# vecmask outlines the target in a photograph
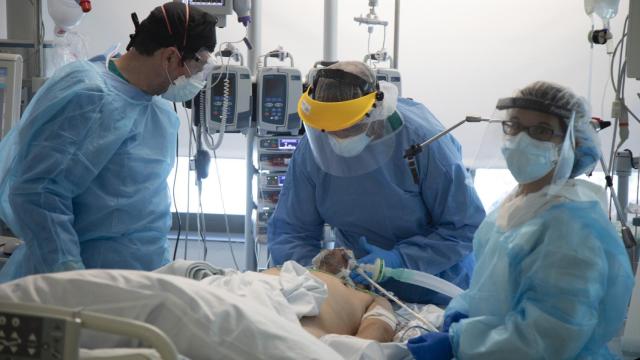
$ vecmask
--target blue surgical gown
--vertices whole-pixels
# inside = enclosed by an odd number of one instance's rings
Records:
[[[451,326],[450,335],[455,356],[460,359],[608,359],[612,357],[605,344],[617,334],[623,323],[633,287],[633,278],[629,261],[621,240],[597,201],[568,201],[554,205],[521,225],[505,231],[496,225],[497,211],[490,213],[473,238],[477,264],[469,289],[453,300],[447,308],[446,313],[458,311],[470,316]]]
[[[460,146],[452,136],[446,136],[433,143],[417,156],[420,184],[415,184],[403,153],[410,145],[422,142],[443,130],[442,126],[424,106],[414,101],[400,98],[397,108],[404,125],[395,135],[397,139],[391,157],[371,172],[357,176],[341,177],[324,172],[315,161],[308,140],[304,138],[296,150],[289,164],[287,175],[276,209],[268,224],[268,245],[273,261],[277,265],[291,259],[307,265],[320,250],[324,223],[330,224],[337,232],[337,245],[352,249],[357,259],[367,253],[358,246],[358,239],[364,235],[369,243],[385,249],[395,248],[399,251],[407,267],[437,275],[466,289],[473,269],[472,242],[473,234],[484,217],[485,212],[473,186],[470,176],[462,163]],[[446,304],[450,299],[427,290],[393,280],[381,283],[406,301]]]
[[[0,143],[0,216],[23,242],[0,272],[0,283],[31,274],[83,268],[118,268],[152,270],[165,264],[171,259],[167,237],[171,222],[169,193],[166,179],[172,168],[175,155],[178,118],[166,100],[146,94],[110,72],[105,68],[105,57],[89,61],[78,61],[61,68],[37,93],[30,103],[17,126]]]

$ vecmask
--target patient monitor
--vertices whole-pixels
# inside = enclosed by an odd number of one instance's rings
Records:
[[[256,78],[257,88],[257,99],[256,103],[257,125],[260,136],[269,133],[287,133],[291,135],[297,135],[301,125],[301,120],[297,112],[297,104],[299,99],[302,94],[302,80],[300,70],[293,68],[293,61],[289,53],[284,51],[274,51],[265,56],[264,61],[264,66],[258,70]],[[278,57],[282,60],[287,58],[291,59],[291,67],[283,66],[267,66],[267,59],[270,57]]]
[[[224,131],[242,131],[250,126],[252,101],[251,92],[251,79],[249,69],[242,65],[224,65],[216,67],[208,78],[206,88],[194,98],[193,114],[194,124],[205,120],[209,131],[217,131],[224,126]]]
[[[398,96],[402,95],[401,75],[399,71],[392,67],[393,60],[391,56],[386,53],[386,51],[379,51],[379,52],[368,54],[364,57],[363,62],[370,66],[375,74],[377,81],[385,81],[391,83],[397,87],[398,91]],[[388,61],[389,67],[384,67],[380,65]]]
[[[21,55],[0,53],[0,140],[6,135],[14,124],[18,121],[20,116],[21,98],[23,63]]]

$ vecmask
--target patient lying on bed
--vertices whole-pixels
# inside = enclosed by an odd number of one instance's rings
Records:
[[[300,323],[306,331],[319,338],[327,334],[348,335],[381,342],[390,342],[393,338],[397,322],[389,302],[385,299],[362,290],[357,290],[343,283],[339,275],[344,275],[343,271],[347,266],[346,250],[342,249],[326,250],[314,259],[314,269],[309,271],[295,262],[288,262],[281,268],[272,268],[260,273],[217,269],[206,263],[177,261],[155,272],[184,276],[196,279],[209,286],[229,290],[235,294],[251,298],[260,303],[270,303],[283,317],[292,318],[289,309],[295,309],[295,321]],[[259,298],[258,287],[264,288],[271,298]],[[278,300],[287,301],[287,306],[280,306]]]
[[[180,276],[127,270],[86,270],[29,276],[0,286],[0,301],[44,304],[80,309],[145,322],[159,328],[172,340],[180,353],[192,359],[208,359],[214,353],[225,359],[258,358],[254,355],[259,351],[264,359],[277,357],[284,359],[337,359],[338,355],[317,339],[326,334],[351,335],[380,342],[391,341],[394,334],[396,320],[387,301],[374,295],[347,287],[332,275],[318,271],[311,272],[295,262],[286,262],[281,269],[270,269],[263,273],[227,271],[224,275],[213,275],[198,281]],[[86,348],[107,347],[136,347],[137,343],[127,338],[83,331],[81,345]]]
[[[351,335],[361,338],[385,342],[389,342],[393,339],[397,322],[390,303],[385,299],[367,292],[353,289],[345,285],[342,281],[332,274],[336,273],[341,269],[333,267],[337,261],[324,261],[319,271],[312,271],[312,275],[327,285],[328,294],[322,304],[318,315],[302,317],[300,321],[302,326],[309,332],[317,337],[321,337],[327,334]],[[339,248],[324,257],[339,259],[342,255]],[[281,271],[275,267],[262,272],[264,274],[279,275]]]

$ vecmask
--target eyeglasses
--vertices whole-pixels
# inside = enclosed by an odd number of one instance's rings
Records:
[[[502,127],[504,135],[514,136],[522,131],[526,131],[529,136],[534,139],[542,141],[550,141],[554,137],[558,137],[562,138],[564,135],[564,133],[555,131],[555,130],[545,126],[540,125],[536,125],[528,127],[523,126],[516,121],[502,121]]]

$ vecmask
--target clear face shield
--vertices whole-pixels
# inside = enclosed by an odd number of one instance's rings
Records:
[[[565,108],[561,108],[549,103],[535,99],[515,97],[499,100],[493,120],[486,125],[484,136],[473,164],[473,168],[507,168],[520,185],[541,181],[548,183],[547,194],[552,195],[558,194],[571,174],[574,162],[575,141],[574,136],[575,112]]]
[[[298,104],[298,112],[302,118],[315,161],[325,171],[336,176],[357,176],[372,171],[388,160],[395,148],[395,133],[402,127],[402,118],[395,112],[398,95],[397,88],[390,83],[380,82],[377,89],[359,98],[345,101],[327,102],[315,100],[313,94],[313,86],[302,96]],[[314,83],[323,76],[350,84],[366,81],[358,76],[335,69],[320,69],[317,74]]]
[[[184,63],[190,78],[193,78],[197,80],[206,80],[207,76],[211,73],[216,65],[212,56],[207,49],[203,48],[197,52],[196,51],[194,58],[185,60]]]
[[[204,87],[208,76],[213,70],[215,65],[210,53],[205,49],[200,49],[195,55],[193,59],[182,60],[187,74],[183,75],[174,80],[171,79],[167,70],[165,69],[166,75],[170,82],[170,85],[166,92],[162,94],[162,97],[173,102],[183,102],[193,99]]]

